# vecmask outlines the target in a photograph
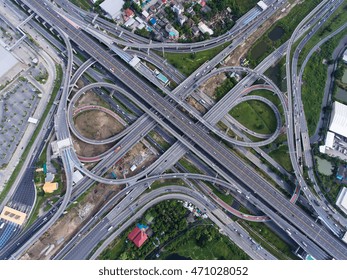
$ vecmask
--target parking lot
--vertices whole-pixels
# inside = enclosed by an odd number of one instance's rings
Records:
[[[28,124],[28,119],[33,113],[39,100],[38,95],[40,93],[37,88],[33,86],[30,82],[23,78],[19,78],[12,84],[3,90],[0,97],[0,148],[0,167],[6,165],[9,161]]]

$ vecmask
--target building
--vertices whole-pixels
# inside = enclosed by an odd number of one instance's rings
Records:
[[[181,14],[181,16],[180,14],[177,18],[177,20],[181,27],[187,20],[187,17],[186,16]]]
[[[3,83],[3,81],[7,81],[12,79],[21,71],[21,67],[14,67],[20,62],[4,47],[5,43],[2,44],[1,38],[0,40],[0,73],[1,83]]]
[[[262,11],[266,10],[268,8],[267,4],[263,1],[259,1],[257,4],[258,7],[261,8]]]
[[[346,64],[347,62],[347,48],[344,52],[342,59]]]
[[[38,120],[38,119],[30,117],[29,116],[28,122],[33,124],[37,124]]]
[[[48,172],[46,175],[45,180],[45,182],[53,182],[55,175],[52,173]]]
[[[325,153],[331,156],[338,157],[344,160],[347,160],[347,106],[336,101],[333,104],[332,109],[331,118],[328,132],[325,140],[325,144],[319,147],[320,153]]]
[[[195,36],[198,36],[200,31],[198,27],[194,25],[191,29],[192,30],[192,34]]]
[[[347,213],[347,188],[345,187],[344,186],[341,190],[336,202],[336,204],[346,215]]]
[[[329,130],[337,134],[347,137],[347,106],[343,104],[336,101],[333,104],[331,119],[330,123]]]
[[[125,27],[129,27],[135,23],[136,22],[134,18],[129,18],[124,24]]]
[[[182,14],[184,12],[184,8],[182,4],[176,4],[172,7],[172,11],[178,15]]]
[[[132,172],[136,170],[137,168],[137,166],[136,165],[132,165],[130,168],[130,169]]]
[[[149,16],[149,13],[145,10],[143,11],[142,12],[143,17],[147,20]]]
[[[158,80],[164,84],[164,86],[168,85],[169,83],[169,79],[161,73],[158,73],[156,76]]]
[[[128,239],[134,243],[139,249],[148,238],[147,234],[142,230],[138,227],[136,226],[128,235]]]
[[[100,8],[105,11],[110,18],[114,19],[121,15],[121,11],[124,4],[124,1],[122,0],[106,0],[100,4]]]
[[[43,191],[46,193],[52,193],[56,190],[58,189],[58,183],[56,182],[46,182],[43,187]]]
[[[178,39],[179,37],[179,32],[169,23],[165,26],[165,30],[169,33],[169,38],[172,39]]]
[[[124,12],[124,14],[127,18],[134,17],[135,14],[134,13],[130,8],[127,8]]]
[[[4,206],[3,210],[0,215],[0,218],[11,222],[16,224],[21,225],[23,224],[27,215],[26,213],[20,211],[10,207],[6,206]]]
[[[336,179],[340,181],[342,183],[347,183],[347,166],[345,165],[340,165],[337,171],[336,175]]]
[[[208,35],[213,35],[213,30],[208,27],[207,25],[202,22],[201,21],[198,25],[199,30],[204,34],[207,32],[208,33],[210,34]]]
[[[155,17],[152,17],[149,21],[151,25],[154,25],[152,26],[156,25],[157,21]]]
[[[76,184],[81,180],[83,179],[83,177],[82,173],[78,170],[76,170],[73,174],[72,180],[73,178],[73,183]]]

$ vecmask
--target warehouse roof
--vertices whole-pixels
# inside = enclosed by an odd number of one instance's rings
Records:
[[[329,130],[337,134],[347,137],[347,106],[341,103],[335,101],[333,104],[333,107],[331,120]]]
[[[0,46],[0,77],[1,77],[9,71],[13,67],[18,63],[18,60],[7,50],[2,46]]]
[[[100,4],[100,6],[106,13],[110,15],[110,17],[115,18],[119,15],[121,11],[124,4],[124,1],[122,0],[105,0],[104,2]]]

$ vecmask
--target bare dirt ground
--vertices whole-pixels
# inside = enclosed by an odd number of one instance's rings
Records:
[[[200,90],[213,99],[215,99],[215,92],[216,88],[220,86],[227,77],[226,76],[224,73],[220,73],[220,74],[214,76],[207,81],[207,82],[200,86]]]
[[[77,139],[76,137],[72,136],[74,148],[75,149],[77,154],[81,156],[88,157],[93,157],[99,155],[104,152],[111,148],[114,144],[97,145],[93,145],[85,143]]]
[[[59,250],[68,239],[74,235],[84,222],[90,218],[112,193],[114,194],[120,190],[120,186],[113,186],[101,184],[98,184],[87,194],[83,201],[78,203],[56,223],[35,243],[31,246],[27,252],[23,255],[21,259],[48,259],[55,253],[59,251]]]
[[[90,111],[85,111],[78,115],[74,118],[75,124],[76,129],[84,136],[91,139],[99,140],[106,139],[110,137],[115,135],[123,130],[124,126],[117,120],[104,112],[94,110]]]
[[[91,91],[88,91],[77,100],[76,105],[75,103],[76,108],[88,105],[101,105],[105,104],[103,100],[101,98]]]
[[[154,151],[147,148],[146,145],[141,142],[135,145],[123,158],[114,165],[110,171],[111,172],[113,171],[117,176],[117,178],[130,177],[142,171],[143,168],[147,167],[157,159],[158,155]],[[136,168],[133,172],[129,169],[135,164]]]
[[[201,113],[204,114],[207,112],[206,108],[199,103],[196,99],[191,97],[190,95],[187,100],[188,104],[189,104]]]

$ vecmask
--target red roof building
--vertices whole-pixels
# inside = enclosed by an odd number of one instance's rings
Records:
[[[134,17],[134,12],[129,8],[127,8],[124,12],[126,17],[131,18],[129,17]]]
[[[138,235],[141,230],[137,227],[136,227],[129,233],[128,238],[130,241],[133,241],[137,235]]]
[[[141,230],[137,227],[135,227],[128,235],[128,239],[134,243],[139,249],[148,238],[147,234]]]

